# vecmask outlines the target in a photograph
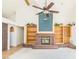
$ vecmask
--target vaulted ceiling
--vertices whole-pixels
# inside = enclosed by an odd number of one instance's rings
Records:
[[[2,16],[5,17],[9,18],[10,17],[16,14],[16,10],[19,6],[20,4],[20,0],[3,0],[2,3]],[[22,1],[22,3],[23,3],[23,2]]]
[[[31,6],[28,6],[27,5],[24,0],[2,0],[2,16],[8,18],[15,18],[15,16],[17,20],[20,19],[21,19],[21,22],[23,18],[24,19],[28,18],[28,15],[30,19],[31,18],[30,15],[32,14],[29,14],[29,11],[31,13],[31,11],[33,16],[34,13],[36,13],[40,12],[42,10],[39,10],[32,7],[33,4],[34,6],[34,4],[38,6],[43,7],[45,3],[45,0],[27,0],[29,1]],[[75,0],[47,0],[49,5],[49,2],[53,1],[55,4],[51,9],[60,11],[61,12],[57,15],[53,17],[55,17],[59,19],[60,18],[64,19],[63,18],[63,17],[69,19],[75,19]],[[17,16],[18,14],[19,18],[17,18]],[[35,11],[37,10],[37,12]],[[34,17],[32,17],[32,18],[33,18]]]
[[[25,2],[25,0],[3,0],[2,3],[2,13],[3,17],[7,17],[8,18],[16,14],[16,10],[19,9],[23,8],[24,6],[26,9],[27,6]],[[29,0],[31,6],[32,3],[33,5],[34,0],[32,1],[33,0]],[[44,1],[45,0],[43,0],[43,1]],[[38,1],[38,3],[39,3],[39,2]]]

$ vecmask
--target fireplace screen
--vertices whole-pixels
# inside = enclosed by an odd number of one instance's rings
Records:
[[[41,39],[41,44],[48,44],[46,45],[50,44],[50,37],[48,36],[42,36]]]

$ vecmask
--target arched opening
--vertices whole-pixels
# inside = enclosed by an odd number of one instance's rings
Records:
[[[10,48],[14,47],[13,46],[13,41],[15,36],[14,31],[14,27],[12,25],[10,28]]]
[[[10,27],[10,32],[14,32],[14,28],[12,27]]]

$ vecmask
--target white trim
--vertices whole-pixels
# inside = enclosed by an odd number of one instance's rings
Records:
[[[8,24],[16,25],[17,26],[24,27],[24,25],[17,24],[17,23],[12,21],[9,19],[2,17],[2,22]]]
[[[51,33],[49,34],[53,33],[55,33],[50,31],[51,32],[44,31],[46,32],[39,31],[41,32],[36,32],[39,33]]]
[[[24,26],[24,44],[26,44],[27,40],[27,26]]]
[[[8,49],[6,50],[10,50],[10,34],[9,23],[8,26],[8,41],[7,39],[8,43],[8,48],[7,46]]]

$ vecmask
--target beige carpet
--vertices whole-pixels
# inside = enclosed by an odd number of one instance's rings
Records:
[[[75,49],[64,48],[54,49],[36,49],[26,48],[22,48],[22,49],[18,51],[9,57],[9,59],[76,59],[76,53]]]

